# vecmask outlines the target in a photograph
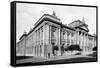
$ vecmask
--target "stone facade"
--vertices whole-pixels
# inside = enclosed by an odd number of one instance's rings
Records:
[[[59,20],[61,19],[58,19],[56,15],[54,15],[44,14],[35,24],[33,29],[28,32],[30,33],[24,33],[21,37],[19,42],[17,42],[16,49],[16,53],[17,55],[32,56],[41,56],[45,57],[52,56],[58,56],[62,55],[62,46],[67,47],[71,45],[76,45],[76,44],[80,46],[81,49],[83,49],[83,51],[88,51],[92,50],[92,48],[96,46],[96,36],[94,36],[87,33],[89,32],[88,25],[84,24],[86,23],[79,20],[77,20],[69,24],[67,25],[69,26],[62,24],[63,23]],[[53,50],[55,46],[59,50]]]

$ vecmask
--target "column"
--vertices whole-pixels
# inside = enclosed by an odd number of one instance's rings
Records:
[[[86,36],[86,41],[85,46],[85,50],[86,52],[87,40],[87,33]]]
[[[94,42],[93,40],[94,44],[93,44],[95,48],[95,36],[94,38]]]
[[[70,35],[70,31],[69,34],[69,45],[71,45],[70,38],[71,40]]]
[[[84,33],[80,32],[80,41],[79,39],[80,43],[81,44],[79,44],[82,49],[83,43],[83,34]]]
[[[56,33],[55,31],[56,35],[55,33],[56,37],[55,35],[56,39],[55,37],[56,41],[56,46],[57,44],[57,39],[58,41],[57,37],[58,33],[57,35],[57,27],[56,29]]]
[[[84,43],[84,34],[85,33],[81,32],[81,37],[80,35],[81,41],[81,46],[83,49]]]
[[[65,40],[66,42],[65,42],[67,46],[67,31],[66,32],[66,39]]]
[[[75,31],[73,36],[74,38],[74,43],[76,46],[76,32]]]
[[[42,52],[41,49],[41,27],[40,29],[40,57]]]
[[[79,31],[79,37],[78,38],[79,42],[79,46],[81,46],[80,43],[81,37],[80,39],[81,33]]]
[[[93,38],[93,48],[94,46],[94,36]]]
[[[37,56],[40,56],[40,45],[38,45],[37,48]]]
[[[36,57],[37,55],[37,29],[36,31]]]
[[[35,47],[36,45],[36,30],[35,33],[35,37],[34,35],[35,39]]]
[[[61,46],[62,46],[63,34],[63,30],[61,28]]]
[[[78,40],[77,39],[77,34],[78,34],[75,30],[75,43],[76,45]]]
[[[37,36],[38,36],[37,40],[38,40],[37,42],[38,46],[37,44],[38,48],[37,46],[38,52],[37,51],[39,57],[39,28],[38,31],[36,32],[38,32]]]
[[[52,51],[53,49],[52,50],[51,38],[52,34],[51,36],[51,28],[52,28],[50,24],[49,27],[49,37],[50,35],[49,39],[50,49],[50,56],[53,56],[52,52],[53,53]]]
[[[79,45],[79,32],[77,32],[77,38],[76,36],[77,40],[77,44]]]
[[[41,44],[40,46],[40,57],[41,55]]]
[[[94,42],[96,47],[97,45],[97,38],[96,37]]]
[[[43,25],[41,28],[41,56],[43,56]]]
[[[44,55],[46,58],[46,51],[47,53],[46,48],[46,23],[44,26],[44,32],[43,30],[44,34],[44,44],[43,42],[44,46]]]
[[[35,49],[35,57],[36,55],[36,32],[34,32],[34,37],[33,41],[34,39],[34,43],[35,47],[34,45]]]
[[[60,39],[61,41],[60,34],[60,27],[58,30],[59,33],[59,37],[58,35],[59,39],[59,55],[61,55],[61,48]]]
[[[82,31],[82,38],[81,39],[82,41],[81,42],[83,43],[81,44],[83,49],[84,45],[84,33]]]
[[[94,37],[92,37],[92,49],[94,46]]]
[[[78,32],[78,43],[80,46],[80,32]]]
[[[84,33],[82,31],[82,40],[81,38],[82,42],[81,40],[82,44],[81,45],[84,52]]]
[[[86,52],[87,40],[87,32],[85,35],[85,50]]]
[[[43,55],[45,58],[45,24],[43,27],[43,45],[42,50],[43,48],[42,52],[43,50]]]
[[[94,47],[94,36],[93,39],[93,45],[92,43],[93,46],[91,47]]]
[[[83,46],[85,52],[86,41],[85,43],[85,36],[86,34],[84,32],[84,48]]]
[[[79,44],[77,43],[78,39],[77,40],[78,36],[77,38],[78,33],[76,31],[75,33],[75,44]]]
[[[71,31],[70,33],[70,46],[71,44]]]
[[[59,44],[59,29],[57,27],[57,47]]]
[[[51,46],[51,26],[49,24],[49,43]]]
[[[89,49],[87,47],[89,46],[88,41],[88,33],[87,36],[87,40],[86,51]]]
[[[38,42],[39,44],[38,39],[39,35],[38,34],[39,34],[37,29],[37,45],[38,47]]]
[[[40,29],[40,46],[41,44],[41,27]]]
[[[38,38],[39,42],[38,40],[39,46],[38,47],[39,57],[40,55],[40,28],[38,31],[39,35],[38,33],[39,37]]]
[[[38,53],[37,52],[37,44],[36,47],[36,57]]]

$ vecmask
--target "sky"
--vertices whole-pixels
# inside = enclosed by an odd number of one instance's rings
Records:
[[[16,36],[17,40],[15,41],[19,41],[20,36],[24,33],[25,30],[27,33],[28,33],[30,29],[34,27],[34,25],[40,17],[44,14],[52,14],[54,10],[55,12],[57,17],[61,19],[59,20],[61,20],[63,24],[68,24],[74,21],[75,20],[82,20],[84,16],[85,23],[88,25],[89,30],[89,34],[93,34],[95,33],[96,35],[96,8],[92,7],[82,7],[70,6],[66,6],[52,5],[36,4],[21,3],[17,3],[16,14],[17,18],[16,16],[16,32],[17,30],[16,34],[17,32]]]

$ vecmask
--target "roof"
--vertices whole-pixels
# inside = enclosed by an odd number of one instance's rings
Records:
[[[29,35],[30,33],[33,32],[35,28],[40,24],[41,24],[43,20],[49,20],[49,21],[54,21],[56,24],[62,25],[64,27],[75,31],[75,29],[65,25],[66,25],[62,24],[62,22],[60,21],[60,19],[56,16],[55,15],[45,14],[44,15],[40,17],[40,19],[35,23],[34,28],[27,35]],[[56,20],[55,22],[54,20]],[[53,20],[53,19],[55,19]]]
[[[69,26],[72,27],[75,27],[85,24],[85,23],[79,20],[76,20],[71,23],[67,25]]]
[[[82,29],[86,31],[89,31],[87,23],[86,25],[85,22],[80,20],[76,20],[72,22],[73,23],[68,24],[68,26],[74,28],[78,28]]]
[[[50,17],[55,19],[59,21],[60,23],[60,19],[56,16],[48,14],[44,14],[44,15],[40,17],[40,18],[35,24],[36,26],[41,19]]]
[[[97,37],[95,33],[95,35],[93,34],[94,35],[88,34],[89,36],[97,38],[95,37]]]
[[[19,40],[20,40],[24,37],[28,35],[27,34],[25,31],[20,38]]]

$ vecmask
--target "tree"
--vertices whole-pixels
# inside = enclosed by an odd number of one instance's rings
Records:
[[[67,51],[68,51],[68,49],[69,45],[68,45],[66,46],[65,46],[64,50]]]
[[[69,47],[64,50],[68,50],[73,51],[74,50],[81,51],[83,49],[80,49],[79,45],[70,45]]]
[[[93,51],[97,51],[97,47],[96,45],[93,49]]]
[[[58,46],[54,46],[54,50],[58,51],[59,50]]]
[[[58,46],[53,46],[53,51],[54,57],[56,55],[55,52],[56,51],[60,50],[59,49]]]

